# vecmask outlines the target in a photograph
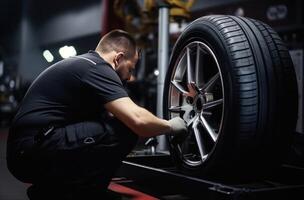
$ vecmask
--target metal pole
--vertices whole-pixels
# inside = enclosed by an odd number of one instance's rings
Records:
[[[158,67],[159,73],[157,83],[157,116],[162,118],[163,116],[163,96],[164,82],[167,69],[168,65],[168,60],[169,36],[169,10],[168,6],[164,4],[165,5],[160,5],[159,10],[159,18],[158,39]],[[157,150],[163,151],[167,149],[166,136],[162,135],[163,136],[158,136],[158,143]]]

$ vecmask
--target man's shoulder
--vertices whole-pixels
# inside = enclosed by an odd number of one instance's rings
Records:
[[[86,77],[94,77],[98,79],[97,77],[102,78],[100,79],[105,79],[109,80],[110,79],[120,82],[120,79],[118,75],[114,69],[109,65],[105,63],[99,63],[93,66],[89,67],[86,73],[87,76],[83,76]]]
[[[82,54],[74,57],[79,58],[85,60],[91,64],[96,65],[100,64],[104,64],[109,65],[109,63],[108,63],[95,51],[90,50],[88,53]]]

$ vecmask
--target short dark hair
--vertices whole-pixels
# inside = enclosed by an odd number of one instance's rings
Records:
[[[125,53],[127,59],[133,58],[136,53],[137,50],[136,43],[135,39],[127,32],[119,29],[115,29],[104,35],[101,39],[96,48],[97,51],[104,53],[108,53],[114,50],[115,51],[120,51]]]

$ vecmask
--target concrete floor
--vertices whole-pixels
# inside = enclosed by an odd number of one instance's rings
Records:
[[[3,200],[28,200],[28,198],[26,194],[26,190],[28,186],[28,185],[21,182],[11,175],[7,168],[6,161],[6,142],[8,130],[8,128],[0,128],[0,199]]]

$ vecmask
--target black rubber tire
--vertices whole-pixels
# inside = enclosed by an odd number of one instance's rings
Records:
[[[169,119],[170,117],[168,110],[169,89],[174,66],[183,48],[192,41],[201,41],[208,45],[218,59],[224,85],[225,109],[223,116],[223,125],[217,141],[211,152],[202,164],[194,167],[189,165],[182,160],[175,146],[168,137],[172,157],[177,166],[184,171],[192,174],[221,179],[234,178],[246,178],[267,173],[282,162],[284,155],[288,152],[290,137],[295,128],[297,117],[297,86],[294,69],[288,50],[276,32],[267,25],[259,21],[242,17],[218,15],[202,17],[189,24],[178,39],[173,49],[165,82],[163,106],[164,118]]]

